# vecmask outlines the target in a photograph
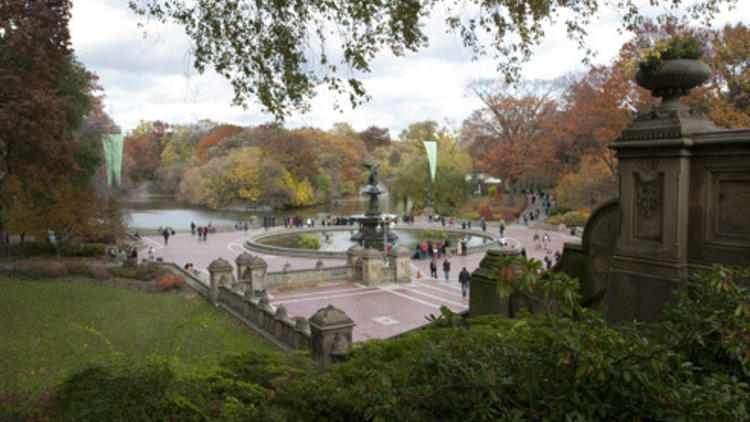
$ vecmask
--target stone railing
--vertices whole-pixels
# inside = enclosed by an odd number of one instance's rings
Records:
[[[280,288],[313,286],[322,283],[345,283],[352,280],[352,275],[350,266],[325,267],[322,261],[318,261],[314,269],[293,270],[289,265],[285,266],[283,271],[266,273],[264,277],[264,282],[266,289],[275,289]]]
[[[234,267],[228,262],[220,258],[212,262],[208,268],[210,275],[209,299],[218,306],[224,309],[282,350],[289,351],[298,350],[309,351],[314,359],[327,369],[333,363],[345,360],[348,347],[352,340],[352,331],[355,324],[344,312],[330,305],[317,311],[309,320],[303,317],[289,317],[284,305],[272,308],[265,293],[266,281],[277,281],[280,273],[282,283],[286,280],[291,280],[291,274],[295,274],[295,283],[318,283],[321,278],[329,275],[341,278],[349,271],[347,267],[324,268],[321,263],[313,270],[294,271],[290,269],[277,273],[264,273],[268,265],[261,259],[243,252],[236,260],[238,278],[235,282]]]

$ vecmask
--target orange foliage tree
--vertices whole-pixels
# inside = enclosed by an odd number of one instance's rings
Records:
[[[484,104],[483,108],[472,113],[463,125],[462,136],[469,145],[469,151],[476,165],[486,174],[514,183],[524,175],[543,173],[552,161],[552,150],[547,133],[550,128],[557,109],[557,103],[553,97],[553,86],[538,82],[523,82],[515,91],[505,84],[494,81],[480,81],[474,83],[471,88]]]
[[[151,122],[141,121],[139,125],[124,138],[124,144],[123,148],[124,156],[124,171],[130,178],[135,183],[145,180],[154,180],[156,171],[160,164],[160,158],[161,152],[160,139],[164,136],[169,125],[160,121]]]
[[[237,126],[231,125],[223,124],[217,126],[206,136],[199,141],[194,151],[195,156],[204,163],[208,161],[207,152],[210,148],[217,146],[223,139],[235,136],[242,133],[243,129]]]

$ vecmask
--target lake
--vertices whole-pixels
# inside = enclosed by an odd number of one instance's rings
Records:
[[[358,196],[338,199],[327,204],[302,208],[278,210],[213,210],[203,207],[188,204],[178,201],[173,198],[150,198],[142,200],[129,200],[122,203],[129,215],[127,226],[133,229],[157,229],[161,227],[171,227],[176,230],[189,230],[191,221],[200,226],[205,226],[210,223],[215,226],[232,226],[239,221],[247,221],[253,216],[276,216],[277,225],[283,225],[282,216],[289,216],[314,217],[320,214],[345,216],[362,213],[368,208],[369,196]],[[403,208],[391,206],[386,193],[379,198],[380,209],[385,213],[403,214]]]

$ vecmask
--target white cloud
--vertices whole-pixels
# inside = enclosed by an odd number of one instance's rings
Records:
[[[188,123],[203,119],[247,125],[258,124],[272,120],[272,116],[260,112],[260,107],[252,104],[248,110],[231,106],[233,94],[229,83],[211,71],[201,76],[193,69],[189,41],[179,26],[146,23],[145,31],[137,25],[141,19],[133,14],[123,0],[75,0],[71,25],[73,44],[79,59],[91,70],[98,74],[105,90],[107,110],[124,129],[132,129],[141,120],[161,120],[173,123]],[[370,102],[351,111],[346,98],[338,98],[345,112],[333,110],[334,96],[324,88],[320,89],[309,113],[292,117],[287,123],[288,127],[311,126],[327,129],[335,122],[346,121],[359,131],[373,125],[390,128],[392,138],[412,122],[430,119],[443,124],[448,120],[458,124],[480,105],[478,100],[466,95],[465,84],[472,79],[497,77],[496,63],[487,57],[471,62],[471,54],[463,48],[459,36],[445,33],[444,15],[437,13],[424,27],[432,43],[425,50],[398,58],[384,52],[372,64],[372,74],[360,75],[372,98]],[[551,79],[573,70],[581,70],[583,53],[567,38],[563,24],[548,27],[545,42],[537,48],[532,61],[523,67],[523,76],[530,79]],[[595,61],[600,64],[609,62],[627,37],[618,33],[620,18],[616,13],[605,11],[600,20],[589,28],[589,45],[599,54]],[[719,24],[741,21],[743,16],[750,16],[750,2],[744,1],[735,11],[722,13],[718,20]]]

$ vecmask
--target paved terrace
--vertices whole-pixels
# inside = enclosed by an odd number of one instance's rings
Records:
[[[375,338],[385,338],[423,325],[430,314],[438,315],[442,305],[456,312],[468,310],[468,298],[462,298],[457,278],[462,267],[466,267],[470,272],[477,268],[485,253],[466,256],[453,256],[449,280],[445,282],[441,258],[438,262],[439,279],[429,278],[429,260],[411,260],[412,282],[405,284],[371,287],[353,283],[270,291],[270,301],[273,306],[284,305],[289,315],[309,317],[318,309],[331,304],[345,311],[356,323],[353,334],[354,340],[359,341]],[[191,262],[199,271],[202,279],[208,285],[208,273],[206,269],[212,260],[221,257],[232,263],[239,254],[245,251],[242,245],[247,238],[264,230],[256,230],[209,233],[207,241],[200,241],[188,232],[174,234],[165,246],[162,236],[144,236],[145,243],[155,247],[157,256],[181,266]],[[541,260],[546,252],[533,248],[533,235],[536,231],[541,236],[544,232],[540,230],[531,230],[524,226],[512,225],[505,229],[505,237],[517,240],[526,248],[529,257]],[[313,269],[318,259],[302,258],[257,254],[268,263],[268,271],[281,271],[287,262],[294,269]],[[579,242],[580,238],[572,237],[567,233],[547,231],[551,239],[549,251],[561,251],[564,242]],[[345,261],[337,259],[323,259],[325,266],[345,265]],[[434,224],[416,224],[412,227],[439,228],[443,225]],[[486,231],[498,234],[498,225],[490,225]],[[140,257],[147,257],[147,250],[140,250]],[[273,231],[295,230],[276,227]],[[472,230],[478,232],[482,230],[475,226]]]

